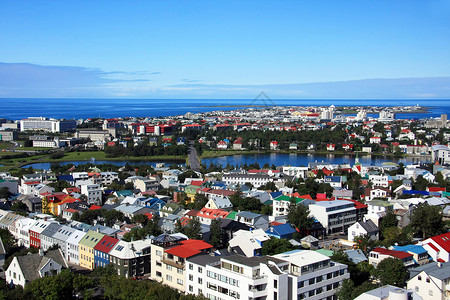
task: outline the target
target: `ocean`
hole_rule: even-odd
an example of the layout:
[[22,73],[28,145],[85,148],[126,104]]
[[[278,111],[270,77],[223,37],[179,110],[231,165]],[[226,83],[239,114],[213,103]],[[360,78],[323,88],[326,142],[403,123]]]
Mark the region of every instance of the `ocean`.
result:
[[0,117],[12,120],[18,120],[30,117],[43,117],[73,119],[82,119],[98,117],[106,118],[123,117],[152,117],[181,115],[188,112],[195,113],[222,110],[231,110],[248,107],[254,105],[267,106],[328,106],[332,105],[339,106],[380,106],[384,107],[393,106],[420,106],[429,108],[428,113],[416,114],[398,114],[397,119],[405,119],[438,117],[442,114],[450,114],[450,100],[402,100],[396,99],[384,100],[359,100],[353,99],[349,100],[337,99],[303,99],[295,100],[277,99],[265,100],[243,99],[38,99],[0,98]]

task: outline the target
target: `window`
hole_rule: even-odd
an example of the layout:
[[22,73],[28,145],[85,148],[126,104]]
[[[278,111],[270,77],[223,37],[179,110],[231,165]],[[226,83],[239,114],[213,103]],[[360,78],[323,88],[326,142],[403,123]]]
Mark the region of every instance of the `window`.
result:
[[183,280],[179,279],[177,279],[177,284],[182,285],[183,285]]
[[304,286],[304,281],[300,281],[299,283],[298,281],[298,288],[303,288]]
[[191,274],[189,274],[189,280],[192,281],[193,281],[193,275]]
[[191,285],[189,285],[189,292],[193,292],[193,286]]
[[427,283],[430,283],[430,278],[427,277],[426,280]]
[[417,286],[415,286],[415,291],[418,292],[419,292],[419,287]]
[[[429,290],[429,295],[432,296],[433,296],[433,290]],[[19,278],[20,280],[20,276],[19,274]]]
[[[278,287],[277,280],[274,280],[274,288],[277,288]],[[276,297],[275,298],[276,300]]]
[[183,274],[183,269],[179,268],[177,268],[177,273],[179,274]]
[[422,279],[422,278],[419,274],[418,279],[420,282]]
[[156,273],[157,278],[158,277],[162,277],[162,273],[158,271]]
[[198,272],[201,273],[202,273],[202,267],[198,267]]
[[202,278],[198,278],[198,283],[201,284],[202,284]]
[[172,276],[170,275],[166,275],[166,280],[168,281],[172,281]]
[[315,278],[311,278],[310,280],[309,278],[309,285],[311,285],[315,283]]
[[168,270],[172,270],[172,266],[170,265],[166,265],[166,269]]
[[189,270],[193,270],[193,264],[189,264]]

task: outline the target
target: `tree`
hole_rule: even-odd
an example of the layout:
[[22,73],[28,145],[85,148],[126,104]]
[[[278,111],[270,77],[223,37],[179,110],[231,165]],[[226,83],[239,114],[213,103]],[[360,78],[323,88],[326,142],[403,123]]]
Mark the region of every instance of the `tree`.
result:
[[398,221],[396,216],[393,211],[394,210],[389,210],[385,216],[381,219],[380,224],[380,228],[379,226],[380,232],[384,232],[385,229],[389,227],[397,227]]
[[190,239],[200,239],[201,237],[201,224],[198,218],[196,217],[194,217],[194,218],[190,220],[189,224],[183,228],[183,233],[187,235],[189,238]]
[[221,220],[219,219],[215,219],[211,221],[210,228],[210,234],[211,238],[210,243],[213,247],[217,249],[222,247],[224,238],[223,233],[221,227]]
[[208,200],[208,199],[206,195],[197,193],[194,198],[193,209],[198,210],[200,210],[207,204]]
[[345,279],[342,284],[340,288],[338,289],[337,294],[336,294],[339,300],[350,300],[355,299],[352,297],[352,293],[354,289],[354,282],[350,279]]
[[392,285],[401,287],[405,286],[407,279],[409,275],[407,270],[404,264],[400,259],[396,258],[386,258],[381,261],[374,272],[374,277],[380,281],[382,285]]
[[288,212],[287,219],[290,224],[298,228],[298,229],[306,234],[307,230],[313,225],[314,221],[314,220],[310,215],[309,217],[310,212],[307,206],[302,204],[297,204],[295,200],[291,200],[290,204],[288,208]]
[[435,206],[430,206],[425,203],[420,203],[414,210],[411,216],[411,223],[414,229],[422,233],[423,239],[433,236],[438,235],[444,232],[445,224],[442,219],[441,211],[439,207]]
[[271,238],[263,243],[261,253],[263,255],[273,255],[289,251],[295,249],[290,243],[288,240],[284,239],[280,239],[273,237],[271,237]]
[[362,250],[366,256],[367,255],[375,245],[375,243],[368,235],[364,235],[362,236],[358,236],[354,237],[354,241],[358,249]]
[[52,276],[47,276],[37,279],[26,285],[25,291],[31,293],[34,299],[40,299],[44,300],[53,299],[71,299],[73,294],[73,281],[74,275],[69,269],[64,269],[59,274]]
[[122,212],[112,209],[109,210],[103,209],[101,210],[101,214],[107,226],[112,226],[115,222],[124,220],[124,215]]
[[9,190],[9,188],[7,187],[3,187],[1,188],[0,189],[0,199],[9,199],[9,198],[12,194]]

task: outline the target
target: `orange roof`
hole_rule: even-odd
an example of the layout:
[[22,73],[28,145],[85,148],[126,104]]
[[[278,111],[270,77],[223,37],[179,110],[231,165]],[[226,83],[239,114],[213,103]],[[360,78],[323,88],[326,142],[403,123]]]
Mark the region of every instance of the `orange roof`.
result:
[[203,208],[197,213],[197,217],[204,217],[210,219],[225,218],[229,213],[230,212],[219,209],[215,209]]
[[91,210],[96,210],[101,209],[101,206],[93,205],[88,209]]

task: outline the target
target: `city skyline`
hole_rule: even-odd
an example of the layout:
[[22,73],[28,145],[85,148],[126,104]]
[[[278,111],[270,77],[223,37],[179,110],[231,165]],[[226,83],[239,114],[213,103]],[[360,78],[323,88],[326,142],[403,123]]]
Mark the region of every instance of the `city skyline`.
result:
[[448,57],[450,42],[450,0],[434,0],[430,1],[380,1],[374,2],[348,1],[345,6],[333,1],[312,2],[286,1],[272,3],[228,1],[114,2],[101,1],[94,3],[83,2],[57,3],[46,1],[23,3],[4,1],[0,4],[2,30],[0,34],[3,44],[0,50],[0,97],[9,98],[34,97],[65,98],[109,97],[115,98],[252,98],[263,90],[272,98],[381,98],[450,99],[450,61]]

